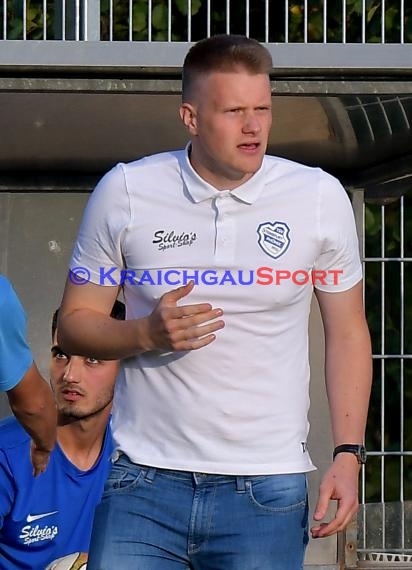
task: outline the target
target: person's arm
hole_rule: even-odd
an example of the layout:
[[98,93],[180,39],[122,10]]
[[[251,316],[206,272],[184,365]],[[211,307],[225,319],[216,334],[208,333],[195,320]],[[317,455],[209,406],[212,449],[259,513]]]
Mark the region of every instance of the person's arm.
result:
[[111,318],[110,313],[118,292],[118,287],[105,287],[89,282],[80,286],[73,283],[68,279],[66,285],[59,317],[58,332],[58,343],[67,353],[83,355],[93,354],[97,358],[106,360],[126,358],[149,350],[169,350],[180,351],[197,349],[207,345],[215,340],[215,332],[224,326],[223,320],[215,320],[222,315],[222,309],[213,309],[209,303],[192,304],[178,306],[178,302],[191,292],[194,286],[193,282],[166,293],[162,296],[151,314],[142,318],[122,321]]
[[[331,416],[334,445],[363,443],[365,431],[372,377],[372,366],[370,337],[364,313],[362,294],[362,282],[347,291],[335,293],[316,291],[325,331],[325,339],[326,359],[325,364],[326,386]],[[355,456],[350,453],[339,453],[321,481],[319,496],[313,518],[317,523],[311,530],[313,538],[329,536],[344,529],[358,509],[358,489],[359,465]],[[326,513],[330,500],[337,500],[338,506],[335,516],[330,522],[321,523]]]
[[15,387],[7,391],[10,407],[16,417],[32,438],[31,457],[34,476],[40,475],[46,469],[50,453],[54,446],[56,438],[56,431],[57,415],[55,401],[50,387],[42,377],[33,363],[21,380]]

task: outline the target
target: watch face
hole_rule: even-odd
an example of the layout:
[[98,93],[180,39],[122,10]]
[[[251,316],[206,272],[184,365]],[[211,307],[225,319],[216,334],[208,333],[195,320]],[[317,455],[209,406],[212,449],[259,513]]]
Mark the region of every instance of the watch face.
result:
[[359,450],[358,451],[359,455],[359,459],[361,463],[365,463],[366,461],[366,450],[364,446],[359,446]]

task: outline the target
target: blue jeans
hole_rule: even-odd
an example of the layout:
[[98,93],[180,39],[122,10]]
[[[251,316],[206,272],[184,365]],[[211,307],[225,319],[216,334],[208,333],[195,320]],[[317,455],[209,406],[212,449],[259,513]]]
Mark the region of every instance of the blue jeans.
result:
[[302,570],[305,549],[308,539],[307,525],[308,511],[306,474],[258,476],[234,476],[194,473],[153,468],[134,464],[124,454],[114,463],[108,478],[102,500],[96,510],[87,570]]

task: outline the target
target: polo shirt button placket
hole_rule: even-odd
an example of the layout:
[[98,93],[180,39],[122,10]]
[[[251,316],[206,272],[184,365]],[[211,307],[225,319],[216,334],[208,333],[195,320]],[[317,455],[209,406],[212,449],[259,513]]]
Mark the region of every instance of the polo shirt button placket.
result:
[[234,261],[234,247],[235,243],[234,236],[235,229],[233,217],[229,214],[233,203],[233,200],[229,192],[223,191],[225,193],[215,198],[215,206],[217,210],[216,231],[216,263],[224,266]]

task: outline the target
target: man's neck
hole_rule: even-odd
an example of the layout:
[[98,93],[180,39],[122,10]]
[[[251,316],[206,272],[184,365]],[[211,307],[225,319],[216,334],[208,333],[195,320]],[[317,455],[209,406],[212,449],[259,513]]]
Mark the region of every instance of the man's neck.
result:
[[70,462],[78,468],[82,470],[90,470],[96,462],[100,454],[102,447],[106,430],[109,414],[102,414],[97,418],[88,418],[84,420],[76,420],[70,423],[63,425],[58,425],[57,432],[57,440],[61,449]]

